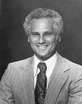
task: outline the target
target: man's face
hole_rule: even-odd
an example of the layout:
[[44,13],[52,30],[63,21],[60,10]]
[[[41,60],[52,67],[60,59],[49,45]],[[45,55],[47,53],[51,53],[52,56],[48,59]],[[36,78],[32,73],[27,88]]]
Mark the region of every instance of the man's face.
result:
[[[41,19],[36,19],[32,21],[31,34],[29,34],[28,39],[29,44],[30,42],[31,47],[34,52],[39,58],[43,60],[44,59],[45,60],[49,58],[49,57],[53,55],[53,52],[54,54],[56,50],[56,46],[58,41],[60,37],[55,31],[54,29],[53,31],[53,24],[51,20],[49,19],[43,18]],[[57,27],[56,23],[54,27],[56,27],[57,29]]]

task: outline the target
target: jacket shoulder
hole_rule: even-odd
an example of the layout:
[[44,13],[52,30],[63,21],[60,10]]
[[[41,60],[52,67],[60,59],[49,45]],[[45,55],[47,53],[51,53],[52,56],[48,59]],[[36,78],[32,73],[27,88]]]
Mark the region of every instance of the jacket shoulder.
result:
[[9,66],[14,67],[19,67],[28,65],[33,59],[33,55],[32,57],[29,57],[25,59],[13,62],[9,63],[8,66],[9,68]]
[[82,66],[81,65],[74,62],[66,58],[61,56],[62,60],[64,64],[70,67],[81,67],[82,69]]
[[29,65],[31,61],[33,58],[33,56],[31,57],[21,60],[9,63],[2,77],[2,79],[12,79],[13,76],[14,78],[20,74],[20,73],[25,71],[25,70]]

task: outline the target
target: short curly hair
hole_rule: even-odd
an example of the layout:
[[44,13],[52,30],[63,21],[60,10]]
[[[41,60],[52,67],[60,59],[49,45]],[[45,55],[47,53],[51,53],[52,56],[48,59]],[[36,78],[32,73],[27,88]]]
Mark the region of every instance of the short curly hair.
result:
[[53,27],[54,29],[54,25],[55,23],[58,27],[58,32],[57,30],[58,34],[59,34],[63,32],[63,21],[62,17],[57,11],[45,8],[36,8],[38,9],[34,9],[31,13],[26,16],[23,26],[26,33],[27,34],[29,34],[31,30],[31,24],[33,19],[47,18],[49,18],[53,19]]

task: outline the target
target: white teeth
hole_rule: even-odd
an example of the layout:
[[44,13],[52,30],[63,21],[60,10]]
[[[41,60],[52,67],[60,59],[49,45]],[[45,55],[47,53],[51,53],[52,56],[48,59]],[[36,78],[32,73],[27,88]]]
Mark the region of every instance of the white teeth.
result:
[[39,46],[40,49],[45,49],[47,47],[45,46]]

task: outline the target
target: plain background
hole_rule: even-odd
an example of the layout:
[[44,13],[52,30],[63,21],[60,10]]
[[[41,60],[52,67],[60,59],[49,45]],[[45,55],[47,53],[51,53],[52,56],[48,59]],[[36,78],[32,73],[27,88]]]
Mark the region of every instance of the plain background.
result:
[[27,36],[25,36],[25,32],[24,32],[22,24],[23,24],[25,16],[29,13],[34,9],[40,7],[48,8],[57,10],[63,17],[64,25],[64,32],[62,42],[60,47],[59,48],[59,52],[65,57],[72,61],[82,65],[82,0],[4,0],[0,1],[0,55],[1,73],[2,73],[10,62],[21,60],[30,56],[33,54],[31,49],[27,41]]

